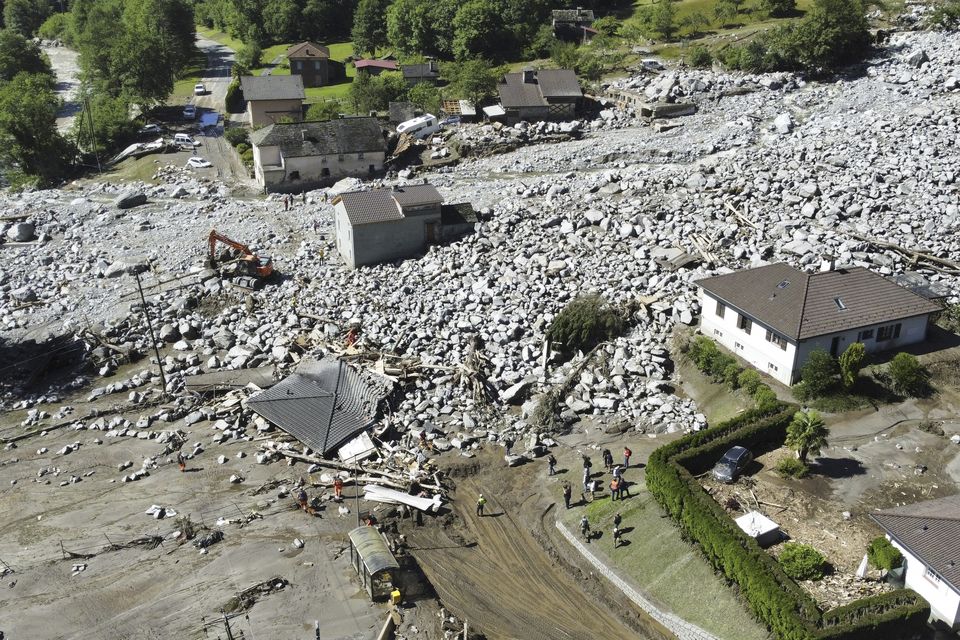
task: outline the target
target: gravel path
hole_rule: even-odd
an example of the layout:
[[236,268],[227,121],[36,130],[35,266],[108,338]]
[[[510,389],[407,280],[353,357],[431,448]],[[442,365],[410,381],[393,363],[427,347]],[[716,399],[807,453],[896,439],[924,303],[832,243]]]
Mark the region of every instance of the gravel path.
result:
[[81,110],[81,105],[78,99],[78,91],[80,86],[79,75],[80,71],[77,52],[64,46],[52,46],[46,45],[41,48],[49,59],[57,79],[56,92],[64,103],[58,114],[57,121],[57,128],[62,133],[68,132],[72,126],[75,118]]

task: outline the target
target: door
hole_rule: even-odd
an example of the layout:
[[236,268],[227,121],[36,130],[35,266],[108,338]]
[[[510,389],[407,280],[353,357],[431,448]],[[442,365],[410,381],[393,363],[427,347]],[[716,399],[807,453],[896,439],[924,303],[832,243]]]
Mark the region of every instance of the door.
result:
[[830,352],[831,356],[836,357],[838,356],[840,341],[841,340],[840,336],[836,336],[832,339]]
[[439,224],[435,222],[429,222],[425,224],[425,228],[426,240],[428,244],[436,244],[439,240]]

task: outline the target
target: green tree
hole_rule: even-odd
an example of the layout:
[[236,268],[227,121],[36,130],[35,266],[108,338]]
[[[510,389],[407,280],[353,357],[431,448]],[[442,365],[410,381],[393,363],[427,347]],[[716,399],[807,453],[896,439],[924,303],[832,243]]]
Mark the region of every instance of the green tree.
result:
[[474,59],[456,63],[448,63],[441,65],[441,71],[443,75],[449,82],[448,92],[457,97],[465,99],[478,106],[488,99],[496,94],[499,81],[505,72],[505,68],[492,66],[488,61],[481,59]]
[[47,40],[69,40],[69,17],[67,13],[54,13],[48,17],[38,29],[36,34],[41,38]]
[[782,31],[783,36],[788,38],[792,35],[794,41],[789,43],[787,47],[796,53],[798,66],[813,72],[822,72],[834,70],[845,64],[861,59],[869,50],[871,41],[865,7],[863,0],[815,0],[813,8],[799,26],[792,30]]
[[542,58],[550,55],[552,48],[559,42],[555,36],[551,25],[545,24],[540,27],[533,38],[529,41],[524,51],[524,57],[529,59]]
[[704,29],[709,26],[710,22],[709,18],[701,11],[694,11],[683,18],[681,22],[683,26],[689,29],[690,34],[695,36],[701,34]]
[[852,388],[856,381],[866,355],[866,349],[864,344],[860,342],[855,342],[850,344],[840,356],[839,361],[841,380],[844,388],[848,389]]
[[249,71],[260,66],[262,59],[262,47],[256,42],[246,43],[237,53],[235,57],[237,65]]
[[50,14],[50,0],[5,0],[3,7],[3,17],[5,27],[25,37],[33,37],[39,28]]
[[228,113],[241,113],[244,109],[244,102],[241,85],[239,78],[233,78],[229,84],[225,95],[224,104],[225,111]]
[[[130,104],[125,98],[111,96],[105,93],[96,93],[88,99],[90,114],[95,124],[95,133],[96,151],[101,154],[113,151],[126,144],[133,137],[137,130],[137,124],[130,119]],[[88,152],[94,151],[94,141],[86,124],[80,117],[74,121],[72,136],[81,150]]]
[[795,450],[799,459],[806,464],[808,455],[819,455],[822,447],[826,445],[829,431],[822,419],[816,411],[797,411],[787,429],[785,445]]
[[699,68],[706,68],[711,66],[712,62],[712,56],[709,49],[702,45],[697,45],[692,47],[688,52],[686,58],[687,63],[692,67]]
[[481,57],[496,59],[502,57],[503,51],[499,44],[498,34],[502,33],[504,27],[500,13],[495,3],[490,0],[468,0],[457,12],[453,22],[454,31],[453,52],[457,61]]
[[310,105],[307,110],[306,117],[307,121],[322,121],[338,119],[340,113],[342,109],[338,101],[332,100],[315,103]]
[[439,110],[441,97],[439,89],[430,83],[424,82],[420,82],[409,89],[407,93],[407,99],[419,107],[425,112],[437,114]]
[[890,362],[888,368],[893,390],[899,394],[911,397],[921,397],[930,394],[930,375],[926,368],[921,365],[916,357],[910,354],[902,352],[895,355]]
[[723,24],[730,24],[738,17],[741,2],[737,0],[717,0],[717,1],[714,7],[714,13],[715,17],[723,22]]
[[51,75],[51,69],[49,63],[37,45],[15,32],[4,28],[0,33],[0,80],[9,81],[20,72]]
[[580,62],[581,54],[577,45],[567,42],[558,41],[550,48],[550,58],[560,69],[576,69]]
[[796,12],[796,0],[762,0],[760,4],[761,8],[767,12],[769,16],[779,18],[791,16]]
[[289,42],[299,37],[303,17],[300,8],[295,0],[269,0],[265,5],[263,11],[263,26],[266,36],[270,42]]
[[661,38],[665,40],[671,40],[677,29],[676,18],[676,11],[674,6],[672,0],[658,0],[650,16],[650,24],[654,32]]
[[362,72],[357,74],[351,87],[351,96],[357,106],[359,114],[371,111],[382,111],[388,108],[389,102],[401,99],[407,88],[406,84],[401,73],[397,72],[386,72],[376,76],[371,76],[366,73]]
[[806,362],[801,368],[801,378],[804,390],[808,397],[816,398],[822,396],[834,386],[835,377],[838,372],[838,363],[829,353],[821,349],[816,349],[810,353]]
[[368,53],[375,54],[377,48],[385,46],[388,42],[387,37],[386,23],[384,19],[391,0],[359,0],[355,14],[351,35],[354,50],[359,56]]
[[67,170],[72,152],[69,144],[58,132],[56,126],[56,115],[61,103],[53,90],[53,83],[50,75],[21,73],[11,80],[0,85],[0,161],[12,183],[22,182],[25,176],[29,176],[42,186],[48,186],[63,178]]
[[621,21],[617,17],[610,15],[598,19],[593,22],[592,27],[601,34],[610,37],[618,36],[620,31]]

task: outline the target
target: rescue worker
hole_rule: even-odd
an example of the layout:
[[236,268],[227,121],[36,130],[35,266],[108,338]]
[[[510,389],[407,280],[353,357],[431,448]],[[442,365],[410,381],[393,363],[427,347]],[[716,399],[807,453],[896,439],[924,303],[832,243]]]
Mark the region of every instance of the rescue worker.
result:
[[305,512],[307,512],[309,507],[308,502],[308,497],[306,492],[302,487],[298,493],[297,500],[299,505],[301,509]]
[[177,461],[179,468],[180,472],[184,472],[186,467],[186,459],[183,454],[182,451],[178,451],[177,457]]
[[476,506],[476,515],[481,518],[484,514],[484,507],[486,503],[486,500],[481,492],[477,501]]
[[570,484],[565,482],[563,488],[563,496],[565,504],[566,509],[570,509],[570,502],[572,494],[572,488]]
[[550,454],[547,459],[548,465],[548,475],[552,476],[556,474],[556,469],[555,469],[557,461],[553,454]]
[[586,542],[590,542],[590,525],[586,515],[583,515],[580,521],[580,527],[581,533],[584,538]]
[[339,476],[335,478],[334,482],[335,500],[338,502],[342,501],[343,480]]

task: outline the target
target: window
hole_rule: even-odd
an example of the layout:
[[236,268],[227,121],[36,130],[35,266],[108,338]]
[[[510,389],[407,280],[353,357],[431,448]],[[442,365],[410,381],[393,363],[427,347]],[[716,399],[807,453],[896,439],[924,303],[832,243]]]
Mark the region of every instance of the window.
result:
[[320,71],[321,67],[321,64],[319,60],[318,61],[314,61],[314,67],[315,71]]
[[926,566],[924,577],[933,582],[938,584],[941,582],[940,579],[932,569]]
[[299,71],[302,69],[302,62],[300,61],[294,61],[294,70]]
[[874,335],[874,329],[867,329],[869,330],[864,330],[858,333],[858,337],[857,341],[862,342],[869,339],[873,339]]
[[718,329],[714,329],[714,334],[719,337],[722,337],[723,333]]
[[878,328],[876,340],[879,342],[899,338],[901,331],[901,323]]
[[744,347],[741,343],[737,342],[735,342],[735,346],[736,350],[743,350],[744,348]]
[[789,280],[782,280],[777,286],[778,289],[784,289],[789,286],[790,283]]
[[786,351],[787,344],[786,339],[782,336],[781,336],[770,330],[766,330],[766,340],[778,346],[782,350]]
[[738,318],[738,327],[746,333],[749,334],[751,333],[752,325],[752,320],[744,315],[740,314]]
[[840,297],[835,297],[834,300],[835,305],[837,306],[838,310],[842,311],[847,309],[846,305],[845,304]]
[[779,370],[778,366],[772,363],[768,362],[768,370],[776,372]]
[[289,175],[289,179],[292,180],[299,180],[300,178],[300,172],[298,171],[292,171]]
[[724,303],[717,301],[716,310],[716,315],[721,318],[724,318],[725,312],[726,307]]

